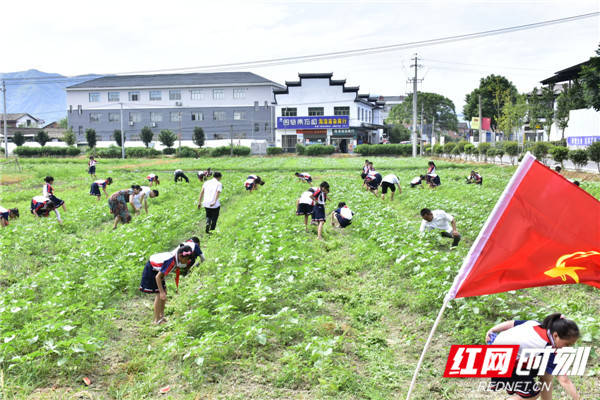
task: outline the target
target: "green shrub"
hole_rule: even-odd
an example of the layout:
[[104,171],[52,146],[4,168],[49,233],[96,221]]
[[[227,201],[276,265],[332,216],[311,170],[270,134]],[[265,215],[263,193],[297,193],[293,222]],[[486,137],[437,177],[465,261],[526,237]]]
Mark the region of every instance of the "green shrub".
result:
[[443,147],[442,145],[438,143],[433,146],[433,154],[435,155],[439,155],[443,153]]
[[176,153],[177,151],[176,149],[171,147],[167,147],[162,150],[162,153],[166,155],[171,155]]
[[539,142],[535,143],[532,150],[533,154],[539,161],[543,162],[549,151],[549,147],[548,143],[542,142]]
[[[230,155],[231,151],[231,146],[222,146],[211,149],[210,154],[213,157],[218,157],[228,155]],[[233,154],[239,156],[246,156],[250,154],[251,150],[249,147],[243,146],[233,146]]]
[[569,152],[569,158],[577,168],[580,168],[586,165],[588,161],[588,152],[585,150],[572,150],[570,151]]
[[246,156],[250,155],[251,152],[251,148],[246,146],[234,146],[233,150],[233,154],[237,156]]
[[296,151],[298,155],[303,155],[305,154],[306,146],[303,145],[299,143],[297,144],[296,145]]
[[80,154],[80,149],[73,147],[52,147],[52,146],[37,148],[38,147],[20,146],[14,150],[15,154],[24,157],[42,157],[65,156],[75,156]]
[[207,148],[198,148],[200,149],[195,149],[195,151],[198,157],[209,157],[211,154],[211,149]]
[[456,147],[458,150],[459,154],[461,154],[465,152],[465,146],[471,143],[465,140],[462,140],[456,143]]
[[278,155],[283,153],[283,149],[279,147],[267,147],[267,154],[270,155]]
[[177,152],[177,157],[184,158],[197,158],[198,154],[196,150],[192,148],[186,146],[182,146],[181,148],[180,146],[178,153]]
[[599,171],[600,173],[600,141],[596,141],[589,146],[587,150],[588,154],[590,160],[596,163]]
[[13,142],[17,147],[22,146],[25,142],[25,137],[22,132],[21,132],[18,131],[14,133],[13,138]]
[[412,155],[412,144],[377,144],[373,145],[365,144],[361,144],[356,147],[355,152],[365,156],[370,155],[395,155],[408,156]]
[[478,147],[479,153],[479,154],[484,156],[484,160],[487,161],[487,153],[490,148],[491,148],[491,144],[486,142],[482,142],[484,143],[479,143]]
[[334,153],[335,149],[335,147],[331,145],[326,145],[314,144],[316,145],[311,145],[306,147],[306,155],[310,156],[329,155]]
[[160,151],[153,148],[139,147],[130,147],[126,149],[126,156],[129,158],[153,158],[158,156],[162,153]]
[[452,142],[448,142],[444,144],[443,149],[444,153],[447,154],[451,154],[455,147],[456,147],[456,143]]
[[466,154],[469,155],[473,154],[473,149],[474,151],[475,147],[473,144],[469,143],[467,143],[466,145],[465,143],[464,149],[463,149]]
[[98,148],[92,149],[93,156],[97,156],[103,158],[120,158],[122,154],[121,153],[121,148],[113,145],[110,146],[106,148]]
[[563,146],[555,146],[551,149],[550,150],[550,154],[551,154],[554,161],[561,164],[562,167],[563,163],[563,162],[569,158],[569,151],[567,147]]
[[517,142],[515,141],[507,141],[504,145],[504,149],[506,153],[510,156],[511,160],[511,164],[514,164],[514,157],[518,156],[519,152],[519,147]]

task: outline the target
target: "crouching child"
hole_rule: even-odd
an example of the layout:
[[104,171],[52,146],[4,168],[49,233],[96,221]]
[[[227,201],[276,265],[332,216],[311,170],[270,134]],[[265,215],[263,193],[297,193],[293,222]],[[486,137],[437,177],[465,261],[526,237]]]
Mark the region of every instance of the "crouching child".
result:
[[340,202],[337,209],[332,212],[332,226],[335,227],[344,228],[348,226],[352,223],[352,219],[354,214],[348,207],[345,202]]

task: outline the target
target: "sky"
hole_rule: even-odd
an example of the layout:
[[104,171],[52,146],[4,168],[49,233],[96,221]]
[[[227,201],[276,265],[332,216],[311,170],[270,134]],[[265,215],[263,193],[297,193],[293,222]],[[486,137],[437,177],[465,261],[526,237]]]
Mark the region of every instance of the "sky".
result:
[[[478,1],[320,1],[205,1],[122,1],[106,0],[102,2],[70,1],[53,2],[33,0],[24,8],[20,2],[3,3],[3,21],[0,32],[12,55],[0,58],[0,72],[12,72],[33,69],[70,76],[91,73],[114,73],[183,68],[295,56],[396,44],[477,32],[600,11],[600,0]],[[439,93],[453,100],[458,113],[462,112],[465,95],[477,87],[480,79],[492,73],[504,75],[515,84],[520,92],[526,92],[557,71],[586,60],[592,56],[600,43],[600,16],[557,25],[471,40],[355,57],[255,68],[243,68],[280,83],[297,79],[298,72],[334,72],[334,79],[347,79],[347,85],[360,86],[361,93],[384,95],[402,95],[413,90],[407,80],[415,72],[409,67],[416,52],[420,58],[419,78],[424,78],[419,90]]]

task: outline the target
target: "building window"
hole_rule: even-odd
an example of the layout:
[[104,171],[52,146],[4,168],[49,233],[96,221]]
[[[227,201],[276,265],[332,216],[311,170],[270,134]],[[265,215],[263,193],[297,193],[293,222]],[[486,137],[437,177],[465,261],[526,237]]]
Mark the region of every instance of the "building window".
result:
[[129,122],[141,122],[141,113],[137,112],[130,112],[129,115]]
[[162,122],[163,118],[162,114],[158,112],[150,112],[150,118],[151,122]]
[[190,94],[191,100],[205,100],[206,98],[206,94],[204,90],[190,90]]
[[213,89],[213,100],[220,100],[224,99],[225,90],[223,89]]
[[213,113],[213,120],[225,120],[226,118],[226,112],[222,111],[216,111],[214,112]]
[[159,90],[151,90],[149,93],[149,100],[152,101],[158,101],[162,100],[162,92]]
[[100,120],[101,113],[90,113],[89,116],[89,120],[91,123],[94,122],[99,122]]
[[322,107],[309,107],[308,110],[308,115],[311,116],[324,116],[324,108]]
[[269,130],[269,124],[267,123],[265,123],[265,127],[264,128],[265,132],[268,132]]
[[132,92],[128,92],[128,97],[129,101],[139,101],[139,91],[136,91]]
[[169,100],[181,100],[181,91],[179,90],[169,90]]
[[297,108],[282,108],[282,116],[297,116]]
[[80,105],[78,105],[78,111],[79,115],[82,115],[82,106]]
[[259,123],[254,123],[254,132],[259,132],[259,129],[260,131]]
[[111,122],[120,122],[120,114],[115,112],[109,112],[108,115],[108,121]]
[[116,102],[120,101],[120,93],[118,92],[108,92],[108,101],[111,102]]
[[69,105],[69,114],[71,114],[73,109],[73,106],[71,105]]
[[170,112],[170,121],[173,122],[180,122],[182,119],[182,113],[180,112]]
[[233,115],[233,119],[236,120],[246,120],[246,112],[240,111],[234,111]]
[[194,121],[202,121],[204,120],[204,116],[202,112],[192,112],[191,115],[191,120]]
[[82,135],[83,131],[83,126],[78,126],[78,135]]
[[334,107],[334,115],[337,116],[348,116],[350,112],[350,107],[344,106],[346,107]]
[[234,88],[233,91],[233,98],[236,99],[242,99],[246,98],[247,88]]
[[100,102],[100,93],[96,92],[92,92],[94,93],[89,93],[89,102]]

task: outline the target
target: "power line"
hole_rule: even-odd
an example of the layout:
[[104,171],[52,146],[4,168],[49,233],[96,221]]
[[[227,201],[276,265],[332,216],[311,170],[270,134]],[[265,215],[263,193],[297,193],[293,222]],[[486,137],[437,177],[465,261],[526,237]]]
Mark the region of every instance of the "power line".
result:
[[[268,67],[299,63],[319,61],[349,57],[361,56],[435,45],[474,39],[539,28],[599,16],[600,12],[593,12],[584,14],[532,23],[466,34],[457,35],[425,40],[388,45],[333,52],[319,53],[307,55],[230,63],[206,65],[188,67],[120,72],[103,75],[121,75],[142,74],[204,70],[227,70],[245,67]],[[41,78],[5,78],[5,80],[13,79],[18,80],[35,80]],[[57,79],[78,78],[78,76],[71,77],[55,77]],[[44,77],[50,81],[53,77]]]

